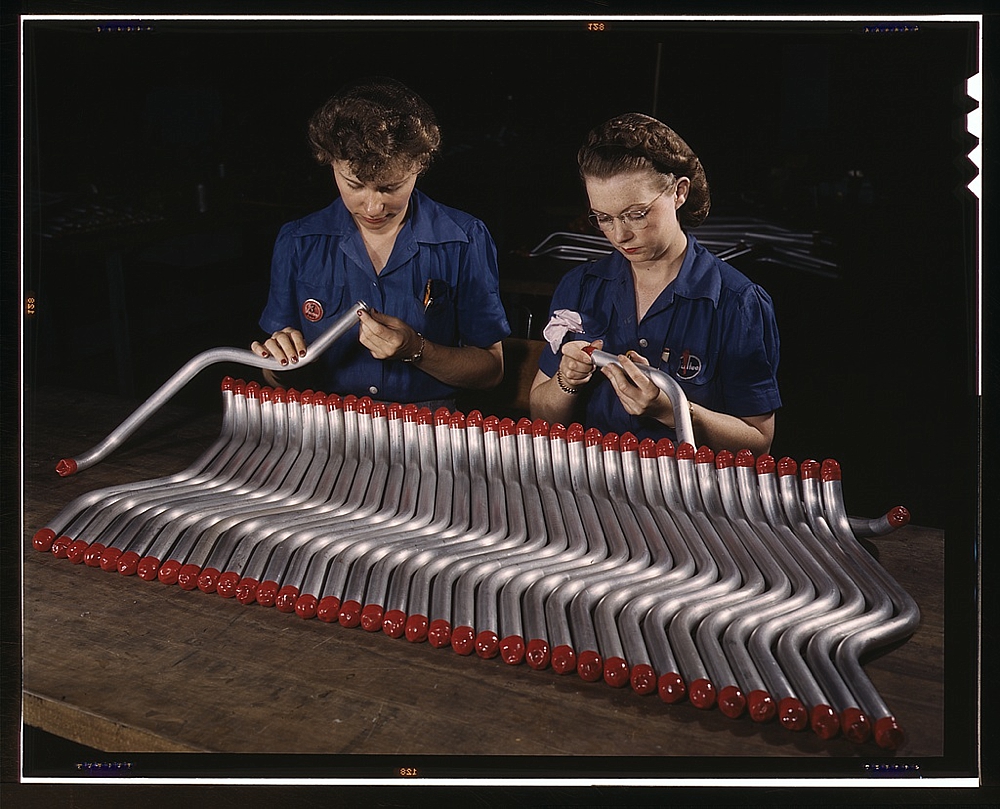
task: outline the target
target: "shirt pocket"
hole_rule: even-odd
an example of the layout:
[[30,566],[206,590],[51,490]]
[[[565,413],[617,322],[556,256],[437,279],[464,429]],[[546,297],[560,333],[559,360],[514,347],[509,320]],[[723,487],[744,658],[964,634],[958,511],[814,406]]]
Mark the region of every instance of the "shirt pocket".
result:
[[689,400],[712,409],[717,409],[717,365],[717,357],[711,354],[709,350],[702,348],[672,351],[666,363],[660,363],[661,370],[665,370],[673,380],[677,382]]
[[418,290],[415,291],[414,304],[420,324],[417,328],[424,336],[433,342],[448,345],[457,345],[457,298],[455,289],[447,280],[439,278],[428,278],[423,280]]
[[297,304],[299,308],[299,317],[303,334],[306,338],[307,344],[323,334],[343,312],[349,304],[346,285],[335,281],[321,285],[299,280],[297,287]]

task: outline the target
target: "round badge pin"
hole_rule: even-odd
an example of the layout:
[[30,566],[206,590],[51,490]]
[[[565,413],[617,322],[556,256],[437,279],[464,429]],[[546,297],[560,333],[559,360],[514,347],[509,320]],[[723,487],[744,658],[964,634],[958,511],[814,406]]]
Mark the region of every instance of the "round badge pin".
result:
[[305,301],[302,306],[302,312],[304,317],[311,322],[318,322],[323,316],[324,310],[322,304],[316,299],[310,298]]

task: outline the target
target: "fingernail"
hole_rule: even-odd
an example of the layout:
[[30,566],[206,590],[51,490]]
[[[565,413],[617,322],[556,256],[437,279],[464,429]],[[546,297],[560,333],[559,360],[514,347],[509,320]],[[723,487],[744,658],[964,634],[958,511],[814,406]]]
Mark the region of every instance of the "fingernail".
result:
[[279,362],[282,366],[287,365],[287,360],[283,359]]
[[268,351],[264,350],[263,349],[261,354],[262,358],[267,358],[270,356]]
[[299,352],[299,356],[301,357],[305,357],[306,353],[306,352],[304,349]]

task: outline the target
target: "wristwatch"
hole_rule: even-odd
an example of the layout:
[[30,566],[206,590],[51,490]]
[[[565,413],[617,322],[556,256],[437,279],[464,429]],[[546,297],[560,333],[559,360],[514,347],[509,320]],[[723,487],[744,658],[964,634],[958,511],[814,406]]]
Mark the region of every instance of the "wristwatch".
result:
[[422,357],[425,346],[425,339],[423,335],[419,333],[416,334],[420,339],[420,345],[418,351],[410,357],[401,358],[403,362],[411,363],[420,361]]

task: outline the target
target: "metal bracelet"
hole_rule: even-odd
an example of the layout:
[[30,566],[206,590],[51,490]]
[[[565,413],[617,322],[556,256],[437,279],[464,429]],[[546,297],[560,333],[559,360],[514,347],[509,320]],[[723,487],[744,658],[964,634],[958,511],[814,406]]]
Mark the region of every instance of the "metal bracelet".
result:
[[420,346],[417,352],[412,356],[407,358],[407,357],[402,358],[402,361],[409,363],[421,361],[425,345],[425,339],[423,335],[419,333],[417,335],[420,339]]
[[577,395],[579,392],[579,388],[572,387],[566,384],[561,374],[561,370],[557,370],[556,377],[557,383],[561,390],[570,395]]

